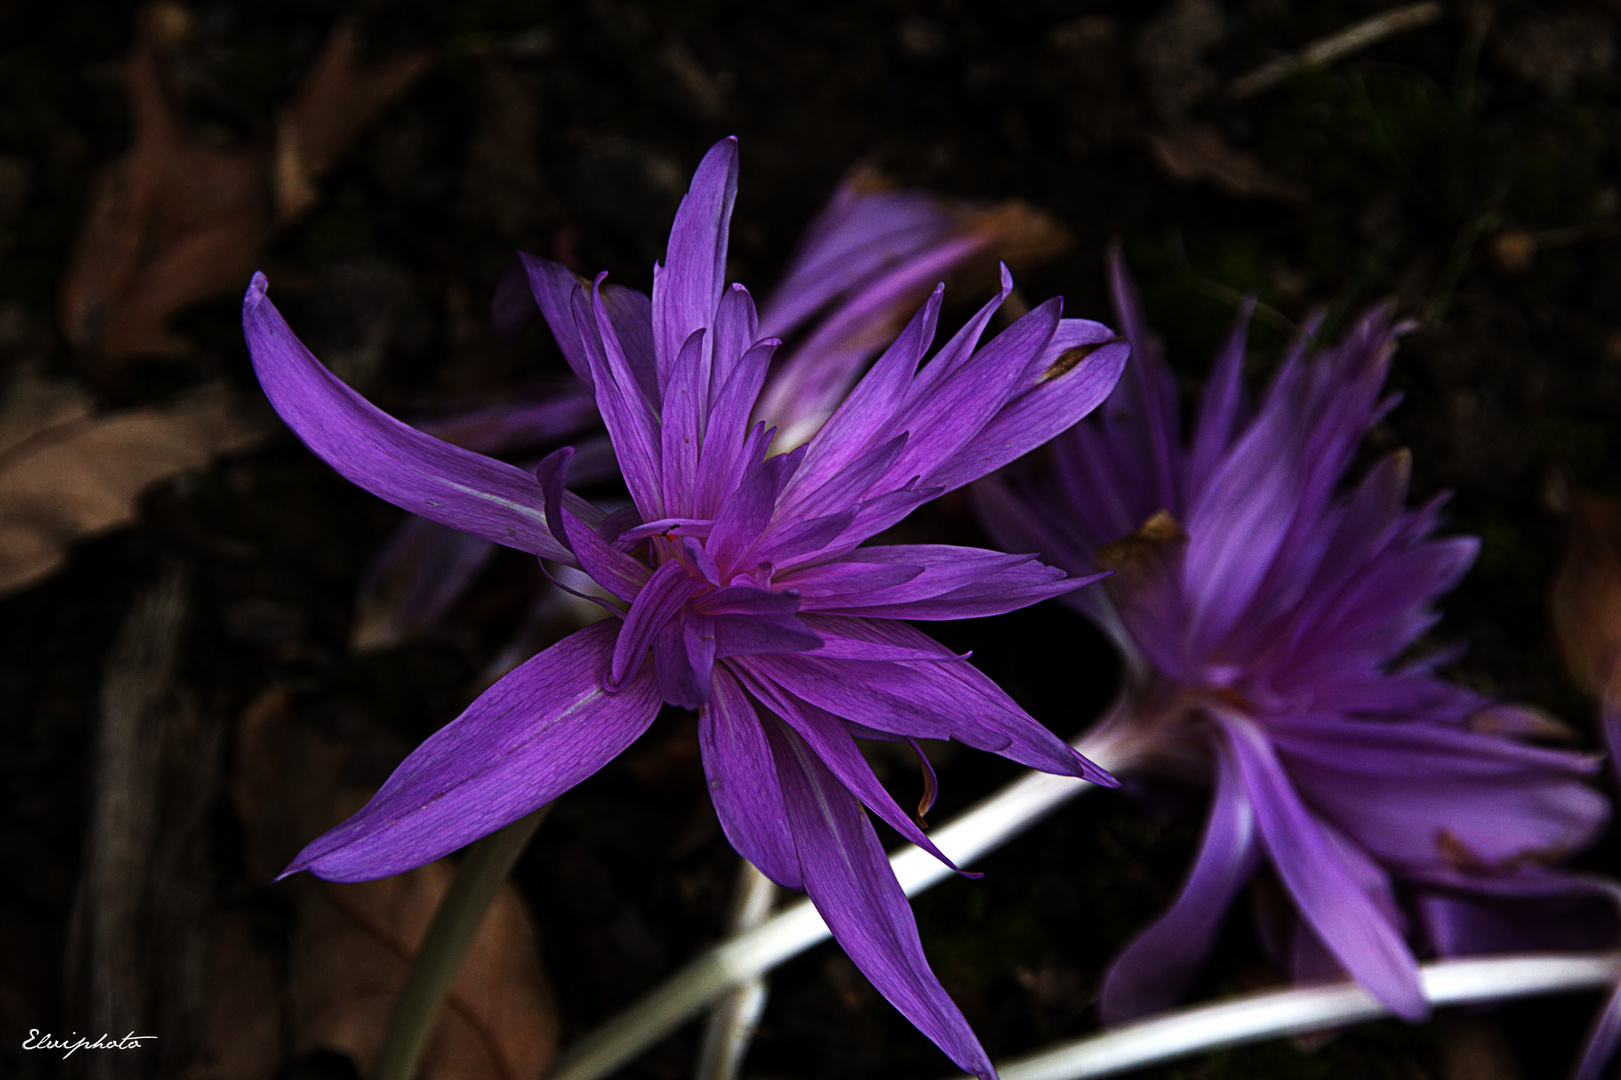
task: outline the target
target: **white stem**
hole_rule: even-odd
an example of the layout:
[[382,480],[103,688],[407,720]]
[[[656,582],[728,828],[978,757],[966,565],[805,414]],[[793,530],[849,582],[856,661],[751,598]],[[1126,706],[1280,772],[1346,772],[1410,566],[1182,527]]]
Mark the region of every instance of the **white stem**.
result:
[[[565,1052],[549,1075],[551,1080],[598,1080],[644,1051],[725,994],[826,939],[830,931],[808,900],[797,901],[755,928],[705,951],[659,988]],[[932,841],[960,867],[1007,842],[1092,785],[1072,777],[1031,772],[930,833]],[[924,850],[909,846],[891,855],[891,866],[906,893],[910,896],[954,875]],[[1101,733],[1078,741],[1075,748],[1105,770],[1115,768],[1124,755],[1118,741]]]
[[[723,998],[711,1014],[694,1074],[695,1080],[735,1080],[765,1006],[768,994],[767,982],[763,975],[748,981]],[[776,895],[776,886],[751,863],[740,859],[730,926],[733,935],[751,929],[768,917]]]
[[[1060,1045],[997,1067],[1002,1080],[1080,1080],[1111,1075],[1219,1049],[1329,1029],[1392,1015],[1366,991],[1352,981],[1332,984],[1252,993],[1212,1004],[1175,1010]],[[1606,988],[1621,976],[1621,952],[1528,954],[1438,961],[1421,966],[1422,988],[1431,1005],[1477,1004],[1541,994]]]

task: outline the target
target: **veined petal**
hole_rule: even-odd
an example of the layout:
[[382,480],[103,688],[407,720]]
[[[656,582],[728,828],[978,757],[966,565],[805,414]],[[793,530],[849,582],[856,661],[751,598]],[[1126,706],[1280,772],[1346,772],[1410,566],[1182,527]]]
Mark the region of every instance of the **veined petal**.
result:
[[1069,429],[1103,403],[1115,389],[1130,354],[1130,346],[1098,322],[1065,319],[1036,359],[1035,370],[978,432],[924,479],[926,483],[950,491],[1002,467]]
[[925,850],[954,872],[962,873],[927,837],[912,816],[903,810],[882,786],[841,720],[813,706],[800,702],[768,685],[745,685],[795,731],[844,788],[910,842]]
[[1224,711],[1216,714],[1255,812],[1259,835],[1279,876],[1305,920],[1346,971],[1382,1003],[1404,1019],[1418,1020],[1428,1016],[1429,1008],[1419,983],[1417,962],[1398,931],[1352,870],[1338,859],[1335,844],[1302,803],[1265,734],[1249,719]]
[[[734,283],[725,290],[716,311],[713,331],[710,383],[705,387],[706,417],[708,413],[707,404],[725,385],[739,361],[761,338],[759,322],[751,295],[743,285]],[[779,338],[781,334],[770,334],[771,339]]]
[[723,499],[737,487],[750,460],[748,422],[765,375],[779,344],[775,339],[768,339],[757,343],[745,352],[714,396],[700,453],[695,492],[695,510],[701,515],[713,517]]
[[857,801],[792,729],[772,716],[764,718],[795,842],[805,889],[841,946],[878,990],[962,1069],[981,1077],[995,1077],[994,1068],[964,1018],[927,965],[909,905],[875,833]]
[[789,829],[780,782],[765,733],[753,702],[722,663],[713,670],[711,696],[699,713],[699,743],[706,778],[721,826],[731,845],[777,884],[796,891],[803,888],[794,840]]
[[306,869],[331,881],[357,881],[393,875],[432,861],[519,818],[563,793],[616,757],[652,723],[661,704],[650,670],[610,694],[601,686],[619,624],[610,622],[588,626],[527,661],[480,696],[461,716],[431,736],[406,759],[373,798],[353,817],[308,845],[282,875]]
[[697,329],[710,327],[723,291],[730,219],[737,188],[737,139],[726,138],[707,151],[675,216],[664,266],[655,268],[652,306],[655,354],[659,359],[660,387],[666,385],[680,346]]
[[1142,932],[1111,962],[1101,990],[1100,1014],[1106,1024],[1113,1024],[1171,1007],[1180,1001],[1209,955],[1232,900],[1251,877],[1258,863],[1254,814],[1232,753],[1223,740],[1217,739],[1216,774],[1209,816],[1199,853],[1171,907]]
[[665,513],[674,516],[695,512],[694,496],[705,420],[708,410],[709,363],[705,329],[699,328],[686,339],[671,371],[662,417],[662,477]]
[[263,274],[256,274],[243,301],[243,328],[254,367],[268,398],[287,424],[313,452],[345,478],[385,500],[422,517],[496,543],[566,562],[573,558],[556,540],[547,525],[542,494],[533,477],[516,467],[456,447],[415,430],[380,411],[334,376],[299,342],[266,295],[268,284]]
[[600,288],[603,279],[601,275],[588,296],[582,288],[573,293],[573,311],[590,364],[597,403],[614,446],[626,484],[643,519],[650,520],[668,516],[662,507],[660,430],[658,420],[637,381],[611,323]]
[[662,563],[650,576],[633,603],[614,647],[608,677],[610,686],[615,687],[637,671],[646,652],[652,645],[655,638],[706,585],[678,561]]
[[593,527],[576,516],[570,501],[573,497],[564,487],[566,469],[573,452],[571,448],[563,448],[547,456],[537,467],[536,476],[543,491],[554,537],[570,553],[572,558],[593,580],[623,600],[633,601],[648,580],[649,570],[644,564],[614,547],[600,536]]

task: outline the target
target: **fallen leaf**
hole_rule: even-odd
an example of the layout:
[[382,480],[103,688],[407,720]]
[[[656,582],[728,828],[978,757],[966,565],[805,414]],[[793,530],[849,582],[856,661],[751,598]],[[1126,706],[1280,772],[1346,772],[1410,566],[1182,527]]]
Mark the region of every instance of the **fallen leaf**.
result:
[[207,992],[195,1056],[183,1074],[184,1080],[272,1080],[280,1071],[284,1040],[280,1001],[279,955],[259,940],[256,921],[246,914],[234,913],[217,917],[207,931],[205,984]]
[[294,104],[280,118],[275,146],[212,147],[198,138],[172,98],[163,73],[167,55],[189,30],[189,17],[178,4],[164,3],[147,7],[138,19],[127,75],[133,121],[133,149],[104,172],[96,185],[74,259],[61,290],[61,321],[66,338],[82,353],[109,361],[136,355],[174,355],[188,352],[187,343],[167,328],[169,317],[195,301],[244,287],[273,231],[314,202],[314,179],[332,164],[362,123],[424,70],[428,58],[414,53],[368,69],[356,65],[354,27],[340,23]]
[[273,177],[278,221],[286,221],[307,209],[316,199],[315,181],[332,166],[357,133],[371,117],[418,78],[431,63],[427,53],[411,52],[368,67],[359,61],[357,32],[352,21],[344,20],[334,30],[295,102],[279,117]]
[[1568,673],[1585,691],[1600,697],[1621,691],[1621,500],[1572,491],[1565,557],[1552,588],[1551,605],[1553,622]]
[[[292,943],[287,987],[289,1044],[296,1057],[327,1050],[348,1056],[363,1075],[370,1070],[410,961],[456,871],[449,860],[441,860],[407,873],[369,882],[337,884],[300,874],[285,884],[295,894],[299,919]],[[556,1055],[559,1027],[553,992],[542,969],[535,928],[516,889],[508,883],[494,902],[455,980],[418,1074],[425,1080],[538,1078]],[[243,823],[250,874],[267,882],[312,838],[361,807],[372,791],[355,783],[353,773],[377,771],[379,751],[362,737],[339,740],[296,718],[287,693],[273,688],[251,705],[240,720],[236,771],[230,793]]]
[[69,544],[135,520],[137,498],[152,484],[254,444],[265,434],[264,424],[241,413],[228,389],[218,384],[195,391],[172,406],[93,415],[77,388],[24,373],[13,385],[0,409],[0,595],[45,577],[65,562]]
[[1208,124],[1189,122],[1144,134],[1155,162],[1170,179],[1185,184],[1208,182],[1239,198],[1265,199],[1294,204],[1305,202],[1308,197],[1304,190],[1277,177],[1254,155],[1228,144],[1218,129]]

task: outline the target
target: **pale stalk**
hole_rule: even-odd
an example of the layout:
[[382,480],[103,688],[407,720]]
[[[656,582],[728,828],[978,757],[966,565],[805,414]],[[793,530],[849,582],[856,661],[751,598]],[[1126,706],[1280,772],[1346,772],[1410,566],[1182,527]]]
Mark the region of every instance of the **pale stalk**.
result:
[[[1113,1075],[1193,1055],[1258,1042],[1328,1030],[1393,1015],[1357,984],[1348,982],[1251,993],[1215,1003],[1171,1011],[1068,1042],[997,1066],[1001,1080],[1076,1080]],[[1433,1006],[1482,1004],[1535,995],[1607,988],[1621,976],[1621,952],[1532,954],[1445,960],[1420,966],[1422,992]]]
[[[767,1000],[768,988],[764,975],[746,982],[724,997],[711,1013],[693,1080],[735,1080]],[[734,935],[753,928],[769,916],[778,888],[748,860],[740,860],[729,929]]]
[[[751,930],[706,950],[662,986],[565,1052],[549,1075],[552,1080],[597,1080],[628,1062],[726,994],[831,936],[827,926],[808,900],[799,900]],[[932,831],[929,836],[948,858],[961,867],[1006,843],[1093,785],[1073,777],[1031,772]],[[921,848],[908,846],[890,855],[891,867],[907,895],[915,895],[954,874]],[[1119,726],[1103,724],[1075,743],[1077,750],[1104,769],[1115,770],[1127,759]]]
[[373,1080],[412,1080],[449,989],[487,913],[516,862],[549,809],[549,803],[470,846],[415,955],[397,999],[372,1072]]

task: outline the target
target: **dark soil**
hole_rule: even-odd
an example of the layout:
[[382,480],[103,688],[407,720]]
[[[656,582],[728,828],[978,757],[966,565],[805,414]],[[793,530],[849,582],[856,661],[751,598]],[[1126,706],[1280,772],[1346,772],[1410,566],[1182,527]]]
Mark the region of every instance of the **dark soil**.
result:
[[[1102,272],[1105,244],[1119,237],[1190,394],[1245,292],[1260,296],[1254,370],[1263,372],[1292,325],[1326,305],[1331,326],[1387,295],[1422,324],[1403,344],[1392,380],[1406,400],[1369,440],[1368,455],[1410,445],[1417,498],[1452,488],[1451,528],[1485,538],[1480,564],[1451,598],[1435,641],[1468,641],[1457,679],[1542,705],[1590,732],[1590,705],[1562,673],[1546,612],[1571,487],[1621,494],[1621,161],[1616,4],[1449,3],[1441,20],[1237,103],[1218,88],[1261,63],[1383,9],[1378,3],[1226,0],[1209,43],[1168,66],[1142,44],[1158,5],[1059,2],[827,3],[322,3],[201,2],[176,78],[187,111],[223,145],[265,139],[336,18],[357,13],[372,54],[424,46],[439,62],[370,126],[321,186],[320,204],[264,256],[284,311],[318,355],[382,333],[385,359],[366,391],[397,415],[561,374],[558,351],[539,334],[508,350],[484,326],[487,297],[516,247],[645,289],[688,174],[711,142],[736,133],[743,167],[728,275],[760,290],[776,279],[803,225],[854,161],[874,160],[903,183],[984,199],[1021,198],[1054,212],[1075,235],[1070,252],[1019,279],[1024,298],[1066,297],[1066,312],[1108,319]],[[79,546],[63,573],[0,603],[0,1068],[26,1076],[56,1076],[59,1064],[18,1049],[29,1028],[84,1031],[82,978],[69,958],[104,664],[135,593],[178,565],[192,584],[174,690],[228,741],[237,717],[267,686],[283,685],[332,731],[376,728],[407,748],[454,715],[520,615],[533,564],[503,556],[433,641],[359,658],[345,647],[358,577],[400,514],[336,477],[286,433],[261,449],[151,492],[135,527]],[[0,319],[0,361],[80,376],[110,407],[159,402],[212,374],[253,387],[235,318],[243,281],[179,320],[193,355],[108,366],[75,355],[57,332],[56,301],[96,171],[130,141],[121,70],[136,13],[132,4],[61,0],[0,6]],[[1094,793],[984,862],[982,882],[952,881],[914,904],[933,964],[993,1055],[1004,1058],[1095,1027],[1094,984],[1104,961],[1174,892],[1198,831],[1197,811]],[[668,714],[633,751],[563,799],[516,871],[537,920],[569,1041],[629,1004],[720,934],[735,861],[708,808],[690,718]],[[1417,1027],[1378,1023],[1308,1047],[1291,1042],[1222,1054],[1150,1073],[1164,1077],[1466,1077],[1468,1054],[1486,1054],[1502,1076],[1559,1077],[1567,1068],[1597,997],[1575,995]],[[762,1077],[935,1077],[949,1063],[871,990],[840,951],[827,944],[782,967],[745,1073]],[[943,628],[1036,716],[1068,735],[1097,713],[1113,691],[1114,664],[1100,637],[1056,607]],[[1145,136],[1189,120],[1211,124],[1302,198],[1242,198],[1214,183],[1181,184],[1158,167]],[[206,875],[217,904],[259,912],[270,940],[287,933],[285,905],[247,879],[233,810],[220,785],[209,810]],[[1195,998],[1274,982],[1241,904]],[[963,750],[941,760],[938,821],[1016,774],[1001,760]],[[690,1073],[696,1027],[654,1049],[623,1075],[669,1079]],[[933,508],[927,526],[972,542],[960,502]],[[342,1075],[346,1060],[290,1062],[283,1076]],[[1595,870],[1618,870],[1613,840],[1586,858]],[[379,304],[403,296],[405,314],[378,330]]]

